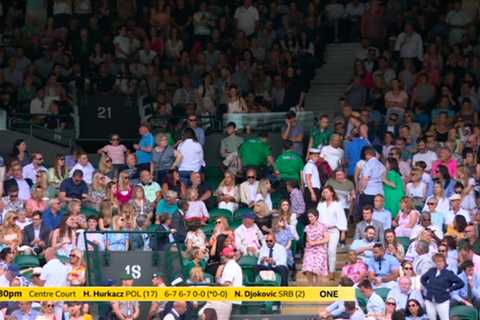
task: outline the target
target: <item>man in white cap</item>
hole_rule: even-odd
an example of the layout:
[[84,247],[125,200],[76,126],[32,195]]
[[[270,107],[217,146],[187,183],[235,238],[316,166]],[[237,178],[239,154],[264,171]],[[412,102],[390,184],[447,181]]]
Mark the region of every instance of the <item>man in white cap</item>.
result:
[[449,226],[453,226],[453,222],[456,215],[463,215],[468,223],[469,223],[471,219],[470,216],[469,212],[461,208],[461,203],[462,199],[461,195],[457,194],[453,194],[449,199],[450,201],[450,205],[451,209],[446,213],[445,218],[445,223]]
[[310,208],[316,208],[317,205],[320,198],[320,194],[321,184],[319,172],[316,164],[319,158],[320,149],[314,148],[310,148],[309,151],[308,160],[304,168],[303,173],[303,179],[305,187],[305,200],[307,209]]

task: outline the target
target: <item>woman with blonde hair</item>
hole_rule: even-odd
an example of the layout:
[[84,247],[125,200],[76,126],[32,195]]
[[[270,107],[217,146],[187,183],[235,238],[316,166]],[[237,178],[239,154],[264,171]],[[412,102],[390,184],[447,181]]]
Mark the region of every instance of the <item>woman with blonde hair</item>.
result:
[[106,190],[106,194],[105,199],[111,202],[112,208],[117,209],[119,208],[119,202],[115,195],[116,195],[118,188],[118,186],[116,182],[114,181],[110,181],[112,182],[107,183]]
[[164,133],[158,133],[155,138],[156,144],[152,151],[152,158],[150,164],[150,171],[152,175],[160,185],[162,185],[170,169],[172,169],[175,162],[178,157],[178,153],[173,147],[169,145],[168,140],[168,136]]
[[89,187],[88,200],[88,206],[98,210],[101,202],[105,198],[106,194],[107,177],[101,172],[96,172],[93,177],[92,183]]
[[100,213],[99,222],[99,229],[102,231],[111,230],[111,229],[113,225],[113,209],[112,202],[106,199],[100,203],[99,209]]
[[468,211],[468,212],[472,213],[476,207],[475,192],[474,188],[476,184],[475,180],[472,174],[466,166],[458,166],[457,168],[456,179],[457,183],[461,183],[463,185],[462,198],[461,208]]
[[256,201],[262,200],[267,206],[270,211],[274,208],[273,207],[271,197],[272,186],[271,185],[270,180],[264,178],[260,180],[257,192]]
[[58,192],[60,184],[64,180],[68,177],[68,169],[65,163],[65,156],[62,154],[57,154],[53,165],[48,171],[48,184]]
[[43,212],[47,209],[48,205],[47,200],[43,197],[45,196],[45,192],[43,188],[39,185],[36,185],[33,189],[32,191],[31,198],[27,200],[26,205],[25,203],[26,214],[27,218],[31,218],[33,212],[35,211],[39,211]]
[[116,190],[115,196],[120,204],[127,203],[131,198],[133,193],[133,189],[129,182],[129,175],[127,171],[124,171],[120,172],[117,184],[117,192]]
[[212,235],[209,242],[210,248],[210,255],[214,257],[217,253],[217,249],[219,245],[219,241],[224,241],[219,238],[225,239],[224,238],[226,237],[231,238],[232,242],[234,239],[234,234],[233,230],[229,226],[227,218],[223,217],[217,217],[215,223],[215,227]]
[[[107,243],[107,247],[109,251],[128,251],[129,243],[129,239],[128,234],[124,233],[110,233],[112,234],[107,234],[106,239]],[[112,231],[124,231],[126,227],[126,221],[125,217],[121,215],[118,215],[113,218],[113,227]]]
[[395,220],[392,221],[392,224],[395,228],[395,233],[397,237],[409,237],[413,229],[417,224],[419,219],[420,214],[414,207],[412,199],[409,197],[403,197],[400,203],[400,211]]
[[16,212],[9,211],[6,215],[3,223],[0,227],[0,247],[4,248],[7,247],[13,248],[17,248],[22,242],[23,237],[22,230],[17,226],[16,221],[18,218]]
[[120,215],[124,217],[125,219],[125,229],[130,230],[135,230],[136,226],[136,213],[134,208],[131,204],[127,203],[125,203],[120,206]]
[[36,182],[33,186],[32,189],[32,193],[36,186],[41,186],[45,192],[45,196],[50,199],[57,197],[58,193],[58,190],[57,190],[49,184],[48,179],[48,173],[45,171],[38,171],[36,174]]
[[73,218],[78,226],[78,227],[82,229],[86,229],[87,228],[86,217],[85,215],[81,213],[81,208],[82,204],[80,200],[76,199],[72,199],[68,204],[68,208],[69,216]]
[[75,248],[71,251],[69,256],[71,269],[67,277],[67,281],[70,286],[82,286],[86,284],[86,266],[83,260],[83,254],[81,250]]
[[98,172],[102,173],[105,176],[112,180],[115,178],[115,169],[112,160],[107,154],[103,153],[99,161],[98,168]]
[[137,216],[140,215],[146,215],[150,218],[153,212],[152,209],[152,205],[146,198],[144,190],[142,186],[137,185],[134,188],[133,198],[129,202],[133,207]]
[[224,172],[224,178],[220,184],[217,190],[218,207],[222,209],[226,209],[231,211],[233,214],[238,208],[238,203],[240,199],[239,189],[235,184],[235,175],[229,171]]
[[254,205],[253,210],[256,215],[256,217],[255,221],[258,227],[265,233],[267,233],[271,231],[272,223],[272,213],[269,209],[265,201],[261,200],[260,201],[256,201]]

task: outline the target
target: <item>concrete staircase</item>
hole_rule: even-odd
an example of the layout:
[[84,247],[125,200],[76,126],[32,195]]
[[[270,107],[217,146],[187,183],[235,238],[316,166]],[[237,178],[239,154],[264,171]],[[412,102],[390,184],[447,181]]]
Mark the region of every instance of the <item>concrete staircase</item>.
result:
[[316,76],[311,84],[311,88],[306,97],[306,109],[321,114],[325,113],[331,116],[338,111],[338,100],[344,93],[347,83],[351,80],[353,69],[353,64],[355,60],[355,56],[360,48],[359,43],[341,43],[327,45],[326,62],[321,68],[317,70]]

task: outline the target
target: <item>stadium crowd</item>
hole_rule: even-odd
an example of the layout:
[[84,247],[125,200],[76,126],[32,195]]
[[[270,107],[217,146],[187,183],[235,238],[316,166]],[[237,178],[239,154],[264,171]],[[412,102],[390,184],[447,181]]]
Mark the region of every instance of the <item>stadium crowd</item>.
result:
[[[321,319],[446,319],[477,315],[480,304],[480,257],[478,195],[480,191],[479,138],[479,106],[480,47],[478,43],[478,1],[329,1],[324,5],[317,1],[226,2],[152,1],[37,0],[33,1],[1,1],[2,28],[0,106],[12,117],[28,112],[34,122],[50,129],[71,129],[75,106],[85,94],[141,96],[152,108],[151,116],[139,126],[140,141],[127,149],[113,127],[110,142],[97,152],[101,159],[93,165],[84,151],[58,156],[48,168],[41,152],[30,152],[25,140],[18,140],[1,164],[3,198],[0,202],[0,286],[82,286],[88,284],[84,252],[95,246],[101,251],[168,250],[173,243],[180,244],[183,257],[182,284],[238,286],[261,282],[286,286],[302,273],[310,285],[337,284],[357,287],[357,302],[336,302],[320,313]],[[308,133],[296,117],[303,109],[313,70],[323,62],[323,48],[327,42],[362,41],[350,82],[334,116],[321,115],[315,128]],[[205,150],[207,136],[200,120],[205,115],[219,118],[225,113],[260,112],[285,112],[282,154],[272,154],[267,132],[237,132],[236,123],[228,123],[219,150]],[[18,302],[0,303],[0,319],[92,319],[89,304]],[[152,303],[148,319],[176,319],[198,313],[198,302]],[[108,319],[140,319],[138,302],[112,303]],[[232,311],[232,303],[208,303],[199,310],[203,319],[227,319]],[[337,252],[348,249],[348,261],[337,274]],[[219,153],[220,166],[205,163],[204,151]],[[25,268],[21,260],[40,256],[41,266]],[[131,273],[115,279],[123,286],[136,285]],[[151,279],[154,286],[170,285],[159,272]],[[153,236],[139,236],[128,231],[154,231]],[[179,118],[184,120],[179,131],[169,124]],[[153,123],[163,122],[159,133],[151,129]]]

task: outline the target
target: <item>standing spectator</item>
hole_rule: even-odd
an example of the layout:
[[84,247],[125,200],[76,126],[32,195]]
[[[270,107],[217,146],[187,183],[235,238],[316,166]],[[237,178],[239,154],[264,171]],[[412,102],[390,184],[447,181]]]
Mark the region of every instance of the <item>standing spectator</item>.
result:
[[423,49],[423,42],[422,38],[415,30],[411,23],[406,23],[404,31],[398,35],[395,45],[395,51],[399,52],[400,58],[405,59],[409,59],[416,60],[417,63],[423,61],[424,56]]
[[141,169],[149,169],[150,164],[152,157],[152,150],[154,146],[155,140],[153,136],[150,132],[150,128],[147,123],[143,123],[139,128],[139,133],[141,136],[139,143],[133,146],[136,151],[135,153],[137,158],[138,168]]
[[282,129],[282,138],[285,142],[285,140],[289,140],[293,142],[293,151],[303,157],[303,150],[304,130],[303,126],[297,122],[296,114],[293,110],[286,113],[286,125]]
[[440,254],[434,254],[433,259],[436,266],[428,270],[421,278],[421,282],[425,289],[425,301],[427,314],[429,319],[436,319],[437,315],[439,316],[440,320],[445,320],[449,319],[450,295],[456,290],[461,289],[464,285],[463,281],[451,271],[445,268],[447,267],[446,260],[444,256]]
[[168,144],[168,138],[166,134],[162,133],[158,133],[156,136],[156,145],[152,151],[152,157],[150,167],[150,173],[155,179],[158,184],[162,185],[167,175],[168,171],[172,169],[176,159],[178,155],[174,148]]
[[185,128],[183,132],[182,142],[178,146],[176,151],[180,154],[177,158],[179,162],[174,164],[178,165],[178,169],[180,174],[181,181],[186,185],[189,185],[191,181],[191,174],[194,172],[199,172],[206,165],[204,159],[204,152],[201,144],[197,141],[195,131],[191,128]]
[[284,182],[291,179],[300,182],[300,174],[304,167],[304,163],[300,154],[297,153],[293,150],[294,144],[291,140],[283,140],[283,147],[284,151],[276,158],[275,164],[276,174],[282,182],[282,190],[284,187]]
[[328,260],[330,281],[335,279],[336,259],[337,247],[340,239],[340,235],[347,231],[347,221],[344,209],[339,201],[334,189],[330,186],[327,186],[323,189],[321,202],[318,204],[317,209],[319,213],[319,222],[328,228]]
[[389,157],[386,162],[388,172],[386,176],[383,180],[384,185],[385,199],[385,208],[391,212],[393,220],[396,218],[400,211],[400,200],[404,197],[405,193],[404,188],[404,183],[398,166],[398,162],[395,158]]
[[328,144],[330,140],[332,133],[329,127],[329,120],[328,115],[321,115],[318,121],[318,127],[313,128],[310,133],[310,137],[309,141],[308,148],[315,148],[322,149],[322,147]]
[[234,16],[236,24],[237,30],[242,31],[248,37],[252,35],[255,31],[259,20],[259,14],[257,8],[254,7],[251,0],[243,0],[243,6],[238,7],[235,12]]
[[226,127],[227,137],[221,140],[220,150],[220,154],[224,160],[221,164],[231,171],[236,174],[240,172],[242,164],[240,163],[239,154],[239,149],[245,139],[237,135],[236,124],[233,122],[229,122]]
[[241,287],[243,284],[243,276],[241,268],[235,259],[235,251],[230,247],[225,247],[222,251],[222,255],[225,261],[224,265],[217,270],[217,274],[216,279],[217,279],[217,283],[223,286]]
[[259,172],[263,172],[266,167],[274,165],[274,160],[271,154],[271,149],[268,143],[268,132],[262,132],[257,136],[246,139],[240,147],[239,152],[240,158],[242,162],[242,167],[255,167]]
[[368,204],[373,206],[374,202],[374,197],[378,194],[383,194],[383,180],[386,173],[386,169],[384,165],[376,158],[376,151],[370,147],[365,150],[365,158],[366,162],[362,169],[360,174],[359,189],[360,193],[359,198],[359,207],[363,208],[364,205]]
[[189,127],[194,130],[197,140],[202,146],[205,146],[206,139],[205,136],[205,132],[203,128],[199,126],[199,120],[197,116],[193,114],[194,115],[189,115],[187,119],[188,121],[188,127]]
[[329,237],[328,228],[319,221],[319,212],[315,209],[308,209],[308,215],[309,225],[305,227],[306,237],[306,244],[303,262],[303,267],[302,271],[306,274],[309,283],[316,285],[321,284],[320,277],[328,276],[328,250],[327,246],[329,241]]
[[308,209],[315,207],[320,199],[320,193],[321,183],[318,169],[316,164],[319,158],[320,150],[312,147],[309,151],[308,161],[305,165],[303,172],[303,181],[305,189],[305,202]]
[[128,150],[120,141],[120,136],[117,134],[112,134],[110,140],[110,144],[106,145],[102,148],[97,151],[98,154],[105,153],[112,159],[112,163],[114,167],[117,172],[121,166],[125,165],[125,156]]

